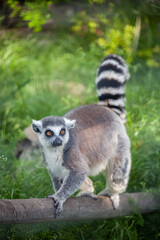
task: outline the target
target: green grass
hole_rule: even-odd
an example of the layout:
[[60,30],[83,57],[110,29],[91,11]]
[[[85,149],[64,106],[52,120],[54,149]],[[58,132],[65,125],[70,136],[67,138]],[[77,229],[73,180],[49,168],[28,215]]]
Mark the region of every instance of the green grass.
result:
[[[18,140],[23,136],[22,130],[30,124],[32,119],[39,119],[48,115],[62,115],[70,109],[80,105],[97,102],[96,89],[94,83],[97,69],[101,60],[104,56],[103,51],[89,46],[87,48],[82,41],[78,41],[77,37],[58,33],[53,35],[51,33],[44,37],[43,34],[35,35],[29,35],[23,38],[6,34],[1,38],[0,43],[2,47],[0,53],[0,57],[1,63],[0,68],[1,72],[0,79],[1,90],[0,101],[1,105],[0,114],[0,198],[4,199],[11,198],[22,198],[43,197],[52,191],[52,186],[49,175],[42,160],[42,157],[34,156],[32,160],[19,160],[14,157],[14,149]],[[138,61],[130,65],[131,78],[127,84],[127,131],[131,139],[132,161],[132,166],[129,184],[127,192],[158,190],[160,186],[160,132],[159,77],[160,69],[155,69],[147,68],[143,62]],[[0,229],[1,239],[92,239],[149,239],[157,239],[160,234],[160,217],[159,213],[142,216],[137,213],[130,216],[108,220],[73,223],[53,224],[45,224],[14,226],[2,226]],[[93,178],[96,192],[102,190],[105,184],[105,179],[103,173]]]

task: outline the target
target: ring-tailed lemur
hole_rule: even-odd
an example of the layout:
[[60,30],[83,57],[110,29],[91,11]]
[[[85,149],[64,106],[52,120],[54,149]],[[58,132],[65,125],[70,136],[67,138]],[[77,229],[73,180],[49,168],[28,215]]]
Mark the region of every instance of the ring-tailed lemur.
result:
[[114,55],[108,55],[102,62],[99,69],[96,80],[97,89],[98,89],[99,104],[85,105],[72,110],[62,117],[52,116],[44,118],[38,121],[33,120],[32,126],[38,137],[42,148],[42,153],[52,180],[55,194],[47,196],[54,199],[55,203],[55,216],[59,215],[63,208],[63,204],[67,198],[73,194],[78,189],[82,190],[79,195],[88,195],[95,197],[93,193],[94,190],[92,182],[87,175],[95,176],[102,170],[106,170],[107,187],[98,195],[105,195],[109,196],[115,209],[119,206],[119,194],[125,191],[127,187],[131,165],[130,146],[130,142],[123,122],[125,122],[125,85],[126,81],[129,77],[128,69],[124,61],[121,57]]

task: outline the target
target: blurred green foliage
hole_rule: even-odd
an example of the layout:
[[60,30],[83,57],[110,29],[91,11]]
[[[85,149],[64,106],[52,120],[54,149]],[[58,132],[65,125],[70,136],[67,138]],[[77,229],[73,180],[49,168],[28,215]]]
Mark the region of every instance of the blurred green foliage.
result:
[[[31,119],[39,119],[48,115],[63,115],[69,110],[78,106],[97,102],[96,88],[94,82],[99,64],[105,55],[112,52],[121,55],[127,60],[132,78],[127,82],[126,94],[127,98],[126,106],[127,110],[127,131],[131,140],[132,160],[132,166],[129,184],[127,192],[160,190],[160,127],[159,80],[160,70],[159,21],[158,8],[145,4],[140,1],[125,1],[125,4],[117,6],[112,3],[104,7],[105,1],[95,0],[90,2],[91,12],[87,7],[72,16],[70,23],[65,29],[51,29],[47,32],[25,34],[18,29],[8,31],[0,30],[1,35],[0,42],[0,84],[1,88],[0,95],[0,198],[20,198],[43,197],[52,192],[52,186],[49,175],[42,160],[40,153],[32,156],[31,160],[21,159],[15,159],[14,150],[17,145],[17,141],[23,137],[23,129],[31,123]],[[160,234],[160,213],[142,216],[136,212],[132,215],[109,220],[75,223],[47,224],[15,226],[0,226],[0,233],[1,239],[87,239],[143,239],[147,240],[158,239]],[[30,22],[34,22],[30,26],[39,31],[43,23],[40,19],[47,15],[48,2],[42,3],[37,8],[38,1],[26,2],[28,7],[21,9],[17,9],[17,1],[10,1],[12,9],[23,15]],[[96,194],[105,187],[105,178],[102,172],[101,174],[92,178]],[[56,0],[56,4],[64,2]],[[38,11],[36,18],[33,14]]]
[[42,25],[44,25],[50,17],[49,10],[49,5],[53,2],[51,1],[41,1],[37,0],[32,2],[28,1],[24,1],[24,6],[20,5],[21,1],[7,0],[7,3],[12,10],[12,12],[10,15],[11,19],[12,17],[16,17],[18,15],[20,16],[22,20],[28,22],[28,27],[33,29],[35,31],[33,32],[38,32],[42,30]]
[[98,13],[93,16],[88,15],[86,11],[82,11],[76,15],[76,16],[73,20],[74,24],[72,28],[73,31],[89,40],[93,47],[97,48],[98,47],[102,49],[104,53],[104,55],[108,55],[109,53],[113,53],[118,54],[124,57],[129,62],[133,60],[133,43],[134,37],[135,27],[126,23],[119,21],[119,17],[116,13],[114,17],[114,22],[110,21],[110,15],[114,13],[114,9],[111,4],[111,6],[109,9],[109,13],[107,12],[102,14]]
[[31,2],[26,0],[24,1],[18,0],[20,1],[7,0],[7,3],[11,10],[10,18],[19,16],[24,21],[28,23],[28,27],[32,29],[36,32],[42,31],[42,26],[49,20],[51,20],[53,24],[57,21],[55,12],[61,4],[69,3],[69,8],[71,11],[70,17],[66,17],[66,30],[71,31],[79,36],[84,37],[88,44],[101,48],[105,54],[112,52],[119,54],[127,59],[128,62],[132,62],[135,57],[146,59],[148,66],[159,67],[158,55],[160,54],[159,40],[160,36],[160,6],[157,0],[152,1],[146,0],[135,1],[127,0],[126,1],[120,0],[116,2],[112,1],[96,0],[87,0],[82,2],[83,10],[77,12],[72,9],[72,5],[73,1],[62,1],[58,0],[54,2],[50,0],[46,1],[39,0],[35,0]]

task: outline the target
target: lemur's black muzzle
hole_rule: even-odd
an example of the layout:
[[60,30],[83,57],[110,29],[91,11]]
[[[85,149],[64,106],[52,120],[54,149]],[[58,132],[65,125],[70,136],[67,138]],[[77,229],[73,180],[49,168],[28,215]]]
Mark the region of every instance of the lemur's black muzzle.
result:
[[60,138],[56,137],[56,139],[52,142],[52,146],[55,147],[61,146],[62,144],[62,140]]

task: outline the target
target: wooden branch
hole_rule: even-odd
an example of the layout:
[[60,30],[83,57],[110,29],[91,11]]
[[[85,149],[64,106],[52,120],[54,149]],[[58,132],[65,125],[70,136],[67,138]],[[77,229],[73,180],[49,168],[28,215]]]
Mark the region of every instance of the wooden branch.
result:
[[123,216],[128,215],[134,211],[138,211],[141,213],[149,213],[157,211],[159,208],[159,202],[157,198],[152,196],[150,193],[129,193],[127,194],[122,194],[120,197],[120,205],[118,209],[114,210],[109,198],[100,196],[97,200],[95,200],[89,197],[74,197],[68,199],[65,203],[63,213],[59,217],[55,219],[53,214],[54,210],[54,203],[52,199],[46,199],[48,198],[40,199],[18,199],[4,200],[0,200],[0,224],[6,224],[29,223],[33,223],[53,221],[72,220],[97,219],[102,219],[113,218],[119,216]]

